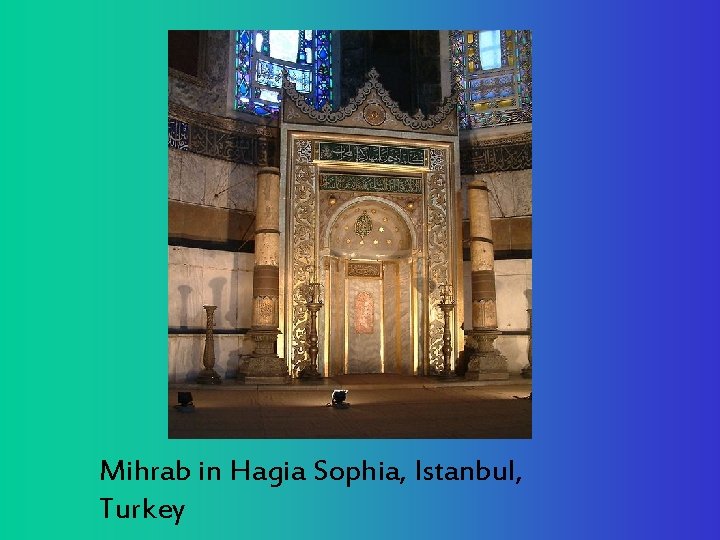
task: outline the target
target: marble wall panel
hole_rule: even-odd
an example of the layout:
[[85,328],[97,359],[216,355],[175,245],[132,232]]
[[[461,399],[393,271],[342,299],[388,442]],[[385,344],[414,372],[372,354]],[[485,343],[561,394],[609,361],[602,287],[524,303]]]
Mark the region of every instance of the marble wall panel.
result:
[[228,208],[228,200],[229,174],[232,164],[228,161],[206,158],[202,158],[205,165],[205,173],[204,194],[201,202],[205,205],[223,208]]
[[385,373],[397,373],[401,372],[401,365],[400,336],[403,330],[400,318],[398,270],[398,265],[393,263],[383,263],[383,314],[384,336],[384,369]]
[[176,383],[194,382],[202,365],[202,359],[205,335],[170,335],[168,341],[169,377],[169,382]]
[[336,375],[344,372],[345,356],[345,262],[335,259],[330,261],[331,283],[331,300],[327,308],[330,318],[330,350],[328,362],[329,364],[329,371],[331,375]]
[[[357,279],[347,279],[348,293],[348,373],[381,373],[381,315],[380,311],[382,298],[381,280]],[[373,299],[373,333],[357,333],[356,328],[356,322],[361,323],[360,319],[363,315],[354,309],[356,298],[362,292],[369,293]],[[368,325],[358,324],[361,329]]]
[[505,260],[500,260],[496,262],[495,271],[496,276],[503,275],[530,275],[532,271],[532,259],[507,259]]
[[496,280],[498,323],[498,330],[523,330],[528,328],[528,316],[527,309],[531,307],[532,273],[532,260],[527,259],[496,261]]
[[169,168],[169,198],[187,203],[255,212],[256,166],[238,164],[223,160],[211,158],[194,153],[170,149]]
[[254,268],[254,255],[247,253],[235,253],[235,264],[234,268],[242,272],[253,272]]
[[502,335],[497,338],[495,342],[496,349],[502,353],[507,358],[508,364],[508,370],[511,372],[518,372],[528,364],[528,336],[522,335]]
[[532,195],[531,170],[519,170],[521,171],[495,172],[482,175],[486,181],[491,194],[490,199],[491,217],[515,217],[532,215]]
[[168,198],[174,200],[180,200],[181,194],[181,184],[182,162],[184,151],[169,148],[168,179]]
[[202,204],[204,196],[206,162],[208,159],[193,153],[187,152],[183,157],[181,171],[180,200],[189,203]]
[[191,266],[202,266],[203,262],[203,249],[188,248],[177,246],[168,246],[168,261],[170,265],[177,264]]
[[499,330],[517,330],[526,329],[528,325],[527,300],[525,293],[527,281],[526,276],[522,275],[496,275],[497,313]]
[[204,286],[202,296],[203,304],[208,304],[217,306],[214,320],[216,329],[231,329],[236,327],[237,315],[237,298],[233,299],[234,294],[233,287],[233,272],[229,269],[218,269],[205,267],[202,272]]
[[210,304],[219,306],[215,316],[215,328],[222,329],[249,328],[251,324],[253,254],[249,254],[169,246],[168,292],[169,327],[205,328],[206,322],[203,304]]
[[[168,341],[169,366],[168,375],[169,383],[194,383],[199,372],[202,367],[202,360],[205,342],[205,335],[174,334],[169,336]],[[246,335],[214,335],[215,364],[214,369],[220,374],[223,379],[235,379],[240,355],[250,354],[253,350],[255,343]]]
[[414,341],[412,331],[412,325],[411,286],[411,265],[406,262],[402,262],[399,267],[399,273],[398,278],[399,282],[398,289],[399,287],[400,306],[399,325],[402,330],[400,334],[401,354],[401,373],[410,375],[414,375]]
[[202,267],[194,266],[171,264],[168,270],[168,323],[170,327],[204,328],[206,323],[202,297],[203,297],[204,285]]
[[224,269],[228,270],[236,268],[237,253],[218,250],[202,250],[202,264],[204,268]]
[[230,163],[230,168],[228,174],[228,183],[227,202],[228,208],[251,212],[255,212],[255,203],[256,175],[257,167],[249,165]]
[[485,180],[490,191],[489,203],[491,218],[528,216],[532,215],[532,169],[513,171],[488,173],[472,176],[463,176],[461,180],[460,207],[464,221],[469,219],[468,208],[468,196],[466,187],[468,182],[474,178],[480,178]]

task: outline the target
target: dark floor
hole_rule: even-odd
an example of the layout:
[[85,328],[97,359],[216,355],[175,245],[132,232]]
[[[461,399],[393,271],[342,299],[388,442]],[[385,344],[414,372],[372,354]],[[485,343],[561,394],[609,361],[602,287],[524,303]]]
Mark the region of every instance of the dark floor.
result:
[[[169,389],[169,438],[460,438],[531,438],[531,400],[514,398],[527,396],[531,390],[531,381],[515,378],[508,381],[442,383],[430,378],[383,375],[351,375],[323,381],[320,385],[296,383],[286,386],[244,386],[228,382],[220,386],[172,385]],[[324,406],[330,401],[331,389],[341,387],[350,390],[348,396],[349,408],[340,410]],[[179,390],[191,390],[196,409],[191,413],[181,413],[174,408]]]

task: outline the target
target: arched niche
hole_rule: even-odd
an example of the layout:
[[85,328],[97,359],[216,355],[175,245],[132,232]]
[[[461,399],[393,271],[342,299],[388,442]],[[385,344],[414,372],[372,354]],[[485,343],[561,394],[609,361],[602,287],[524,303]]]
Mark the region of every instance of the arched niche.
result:
[[[345,259],[357,259],[380,260],[400,259],[409,257],[417,244],[417,235],[405,212],[396,204],[378,197],[366,196],[353,199],[343,204],[330,219],[324,240],[324,246],[328,248],[330,256]],[[358,220],[370,224],[370,230],[365,234],[358,234]],[[368,217],[363,220],[363,215]]]
[[412,315],[416,301],[413,292],[413,275],[416,262],[413,256],[417,241],[417,236],[409,216],[397,204],[377,196],[358,196],[342,204],[331,216],[324,237],[328,302],[326,307],[327,331],[324,336],[329,354],[327,368],[331,375],[350,373],[379,373],[412,374],[417,372],[417,357],[413,344],[415,333]]

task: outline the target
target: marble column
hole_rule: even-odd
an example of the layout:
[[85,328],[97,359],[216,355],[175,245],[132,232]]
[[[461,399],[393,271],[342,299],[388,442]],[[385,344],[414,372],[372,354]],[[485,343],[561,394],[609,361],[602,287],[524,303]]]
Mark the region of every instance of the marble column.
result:
[[488,187],[485,181],[476,179],[468,183],[468,209],[470,225],[471,277],[472,307],[472,330],[466,332],[466,348],[471,350],[466,378],[476,380],[486,380],[505,379],[509,377],[506,358],[494,346],[495,340],[500,333],[497,328],[496,293],[495,287],[494,256]]
[[241,361],[239,373],[246,384],[281,384],[289,382],[288,369],[285,360],[277,356],[277,340],[279,333],[279,257],[280,243],[279,220],[279,169],[272,167],[262,167],[257,172],[255,235],[255,257],[253,281],[252,326],[249,333],[255,343],[254,353]]

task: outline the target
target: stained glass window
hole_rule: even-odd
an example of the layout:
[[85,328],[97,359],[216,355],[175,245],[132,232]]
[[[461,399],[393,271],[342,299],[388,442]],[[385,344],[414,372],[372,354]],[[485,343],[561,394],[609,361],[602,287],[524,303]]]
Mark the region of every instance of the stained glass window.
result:
[[531,121],[532,97],[531,58],[531,32],[524,30],[450,30],[451,71],[454,90],[459,94],[458,110],[460,128],[465,129]]
[[241,30],[236,32],[236,64],[235,109],[263,116],[276,115],[279,109],[283,72],[287,71],[289,80],[294,83],[298,91],[306,96],[307,101],[319,110],[326,104],[332,104],[332,83],[331,30]]

